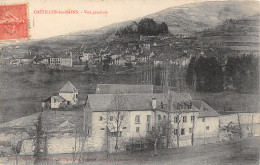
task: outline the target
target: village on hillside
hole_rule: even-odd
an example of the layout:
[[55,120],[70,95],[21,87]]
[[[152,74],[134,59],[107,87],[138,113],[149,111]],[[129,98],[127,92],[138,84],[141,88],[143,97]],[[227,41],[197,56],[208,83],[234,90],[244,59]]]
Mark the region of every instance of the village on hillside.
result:
[[[256,2],[245,3],[241,2],[200,2],[173,7],[142,17],[105,26],[99,29],[76,31],[41,39],[27,38],[18,42],[14,40],[5,43],[0,41],[0,164],[21,165],[100,164],[175,164],[179,165],[186,164],[198,165],[219,164],[229,165],[234,164],[259,164],[260,153],[259,72],[259,10],[255,8]],[[77,27],[77,23],[69,19],[70,25],[66,28]],[[12,20],[17,18],[6,13],[5,18]],[[38,27],[35,17],[33,17],[33,28]]]

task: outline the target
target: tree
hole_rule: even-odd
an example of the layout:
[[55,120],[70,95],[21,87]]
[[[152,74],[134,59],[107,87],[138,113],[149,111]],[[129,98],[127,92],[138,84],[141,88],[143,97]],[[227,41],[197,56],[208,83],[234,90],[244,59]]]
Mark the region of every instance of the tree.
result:
[[168,27],[166,23],[164,22],[161,24],[157,24],[153,19],[149,18],[145,18],[141,20],[140,21],[138,24],[138,33],[141,35],[152,35],[167,34],[168,32]]
[[215,57],[204,57],[200,56],[196,62],[194,69],[196,74],[197,80],[197,85],[196,89],[199,91],[206,92],[221,92],[223,89],[224,76],[221,65],[218,62]]
[[162,69],[161,65],[159,65],[155,67],[155,85],[157,86],[161,86],[161,78],[162,80],[161,75]]
[[108,71],[108,70],[110,66],[109,64],[110,64],[112,59],[109,55],[104,61],[103,59],[103,71]]
[[114,94],[110,105],[107,113],[107,121],[109,121],[108,124],[107,128],[109,129],[108,132],[110,137],[115,137],[115,148],[117,154],[119,147],[119,145],[118,147],[119,137],[123,136],[122,135],[122,129],[125,124],[127,115],[128,115],[127,108],[127,99],[123,95],[115,94]]
[[194,69],[196,61],[196,58],[194,57],[192,57],[189,64],[188,65],[186,77],[186,82],[189,87],[192,88],[194,83],[194,73],[195,75]]
[[242,133],[242,129],[241,125],[240,116],[238,112],[237,113],[238,125],[238,129],[239,133],[238,131],[239,135],[240,140],[241,139],[243,135]]
[[38,116],[37,122],[35,126],[36,126],[36,138],[34,144],[34,153],[33,158],[34,156],[35,162],[33,163],[37,164],[40,164],[42,162],[43,156],[44,153],[42,152],[43,148],[42,146],[43,140],[43,135],[44,135],[42,123],[42,113],[40,113],[39,118]]
[[225,75],[229,81],[226,82],[230,84],[231,84],[235,87],[238,92],[243,93],[253,93],[257,91],[258,91],[258,87],[259,81],[258,77],[259,73],[259,57],[255,57],[252,55],[245,55],[241,57],[229,57],[226,64],[225,71]]
[[151,131],[148,131],[147,135],[146,135],[145,139],[148,144],[148,146],[154,149],[154,153],[155,157],[157,155],[157,151],[158,147],[163,147],[164,145],[163,139],[169,135],[173,134],[172,133],[172,129],[171,121],[165,120],[167,121],[161,121],[155,125]]

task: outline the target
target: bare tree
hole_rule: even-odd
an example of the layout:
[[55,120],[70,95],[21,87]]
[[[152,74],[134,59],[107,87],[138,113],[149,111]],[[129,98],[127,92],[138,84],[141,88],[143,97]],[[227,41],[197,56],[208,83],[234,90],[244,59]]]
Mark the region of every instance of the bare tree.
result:
[[108,113],[107,118],[108,124],[108,128],[110,128],[109,132],[110,136],[115,137],[115,149],[117,153],[119,148],[118,144],[119,138],[120,137],[122,136],[122,128],[125,124],[126,120],[125,120],[128,114],[127,109],[127,99],[123,95],[115,94],[114,94],[112,99],[111,102],[111,103],[107,112]]
[[241,140],[242,136],[242,131],[240,117],[239,112],[237,112],[238,125],[239,137]]

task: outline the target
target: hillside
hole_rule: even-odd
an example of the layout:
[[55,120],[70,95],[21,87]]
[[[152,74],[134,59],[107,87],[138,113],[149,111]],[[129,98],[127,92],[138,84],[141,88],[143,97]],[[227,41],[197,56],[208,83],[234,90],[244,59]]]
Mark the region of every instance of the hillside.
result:
[[[225,2],[206,2],[190,4],[176,7],[172,7],[156,13],[149,15],[144,17],[153,18],[157,22],[165,22],[168,26],[169,32],[175,35],[191,35],[195,33],[206,29],[213,28],[222,23],[227,19],[240,19],[255,15],[259,13],[258,6],[259,8],[259,3],[255,1],[256,2]],[[76,33],[39,40],[21,43],[17,45],[21,48],[17,49],[9,49],[0,53],[4,56],[11,55],[23,56],[29,52],[45,53],[65,51],[81,51],[89,47],[98,48],[106,45],[106,41],[114,37],[116,30],[122,27],[129,25],[132,21],[127,21],[125,22],[117,23],[104,27],[100,29],[88,31],[81,31]],[[131,20],[137,22],[143,18],[139,18],[135,20]]]
[[226,20],[223,24],[219,25],[215,28],[206,30],[198,33],[198,42],[203,42],[204,47],[212,47],[216,46],[221,47],[228,47],[233,50],[238,51],[240,51],[240,53],[259,53],[259,21],[260,15],[255,15],[246,18],[240,19],[234,19]]

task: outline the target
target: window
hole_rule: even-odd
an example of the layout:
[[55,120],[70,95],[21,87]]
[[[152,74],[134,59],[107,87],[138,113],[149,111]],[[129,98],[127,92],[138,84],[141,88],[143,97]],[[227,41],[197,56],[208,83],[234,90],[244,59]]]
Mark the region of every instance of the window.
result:
[[101,128],[100,130],[105,130],[105,128]]
[[128,127],[123,127],[123,129],[126,129]]
[[181,130],[181,135],[185,135],[185,129],[183,127]]
[[158,121],[162,120],[161,119],[161,115],[158,115]]
[[135,123],[140,123],[140,115],[136,115],[135,118]]
[[103,117],[101,115],[99,119],[101,122],[103,119]]
[[164,120],[167,120],[166,116],[164,116]]
[[202,122],[205,122],[205,118],[202,118]]
[[191,116],[191,122],[194,122],[195,120],[195,116]]
[[192,128],[189,128],[189,133],[192,133]]
[[119,132],[110,132],[110,136],[113,137],[121,137],[122,135],[122,131],[117,131]]
[[148,122],[147,127],[147,131],[150,131],[150,124]]
[[140,127],[136,127],[136,133],[139,133],[140,131]]
[[151,115],[147,115],[147,122],[150,123],[151,121]]
[[124,118],[123,116],[120,116],[120,117],[121,122]]
[[209,126],[206,126],[206,130],[209,130]]
[[113,116],[110,116],[110,121],[113,121]]
[[54,99],[54,103],[56,103],[56,99]]
[[174,117],[174,123],[178,123],[178,117]]
[[174,135],[177,135],[178,133],[178,129],[174,129]]
[[183,122],[187,122],[187,116],[183,116]]

